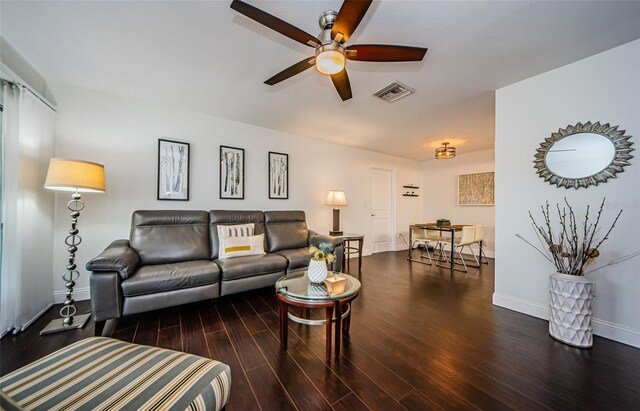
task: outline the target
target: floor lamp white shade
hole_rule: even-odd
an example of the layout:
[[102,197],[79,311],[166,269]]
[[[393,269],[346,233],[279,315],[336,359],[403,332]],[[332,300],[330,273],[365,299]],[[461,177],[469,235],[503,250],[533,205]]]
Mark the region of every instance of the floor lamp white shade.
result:
[[51,158],[44,187],[51,190],[60,191],[85,192],[104,193],[105,189],[104,166],[101,164],[80,160],[57,158]]

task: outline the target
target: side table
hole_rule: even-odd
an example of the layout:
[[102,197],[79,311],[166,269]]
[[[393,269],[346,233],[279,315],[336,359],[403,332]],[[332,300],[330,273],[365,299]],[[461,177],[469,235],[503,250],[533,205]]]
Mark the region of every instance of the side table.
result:
[[[275,287],[279,305],[279,330],[281,347],[286,350],[288,339],[288,319],[304,325],[324,325],[326,329],[326,362],[331,361],[332,341],[332,327],[335,323],[335,357],[339,359],[342,332],[348,333],[351,319],[351,301],[358,296],[361,286],[360,282],[352,276],[342,273],[333,273],[345,278],[344,287],[337,292],[330,292],[324,283],[310,283],[305,271],[284,276],[277,281]],[[321,308],[325,309],[325,319],[311,319],[298,317],[288,311],[290,306],[306,309]]]
[[350,256],[357,254],[358,256],[358,274],[362,273],[361,272],[362,262],[362,256],[364,240],[364,235],[360,234],[352,233],[345,233],[341,236],[344,241],[344,251],[342,264],[343,270],[346,264],[347,269],[350,273]]

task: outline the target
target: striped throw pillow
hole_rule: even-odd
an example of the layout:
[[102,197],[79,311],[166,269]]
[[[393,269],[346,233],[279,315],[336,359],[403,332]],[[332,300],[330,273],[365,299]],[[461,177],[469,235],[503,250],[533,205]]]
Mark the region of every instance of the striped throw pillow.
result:
[[227,236],[223,237],[224,248],[220,250],[219,257],[221,259],[253,255],[261,255],[265,254],[264,249],[264,234],[241,237],[231,237]]
[[218,250],[218,256],[224,255],[224,250],[226,246],[225,242],[225,238],[230,237],[248,237],[254,235],[255,227],[254,223],[246,223],[248,224],[228,225],[218,225],[217,227],[218,241],[219,245]]

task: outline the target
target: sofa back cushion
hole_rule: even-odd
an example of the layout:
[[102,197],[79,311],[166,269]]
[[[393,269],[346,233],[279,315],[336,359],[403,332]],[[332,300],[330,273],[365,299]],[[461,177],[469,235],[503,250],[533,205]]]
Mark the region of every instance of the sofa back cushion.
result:
[[254,235],[265,234],[265,220],[264,213],[260,211],[230,210],[211,210],[209,213],[209,235],[211,246],[209,257],[211,259],[217,259],[219,256],[219,252],[218,225],[235,225],[253,223],[254,225]]
[[267,252],[273,252],[281,250],[308,247],[308,231],[306,223],[306,217],[304,211],[294,210],[290,211],[265,211],[265,222],[267,238]]
[[139,254],[142,265],[147,265],[182,262],[184,261],[209,259],[210,251],[210,245],[208,231],[208,224],[209,218],[206,211],[177,210],[141,210],[133,212],[130,238],[130,246]]

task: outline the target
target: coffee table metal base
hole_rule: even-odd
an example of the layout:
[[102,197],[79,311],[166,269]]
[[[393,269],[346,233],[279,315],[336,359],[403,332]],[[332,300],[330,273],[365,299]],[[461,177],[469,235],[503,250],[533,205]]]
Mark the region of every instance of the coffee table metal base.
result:
[[[332,340],[335,338],[335,359],[339,358],[341,345],[341,332],[349,333],[351,314],[351,306],[350,302],[357,297],[357,293],[342,300],[328,301],[324,301],[304,300],[291,298],[276,292],[279,304],[279,330],[281,347],[286,350],[288,343],[288,319],[306,325],[325,325],[326,329],[326,361],[331,362]],[[293,306],[301,308],[325,308],[325,319],[314,320],[301,318],[289,313],[289,306]],[[335,337],[333,335],[332,324],[335,324]]]

